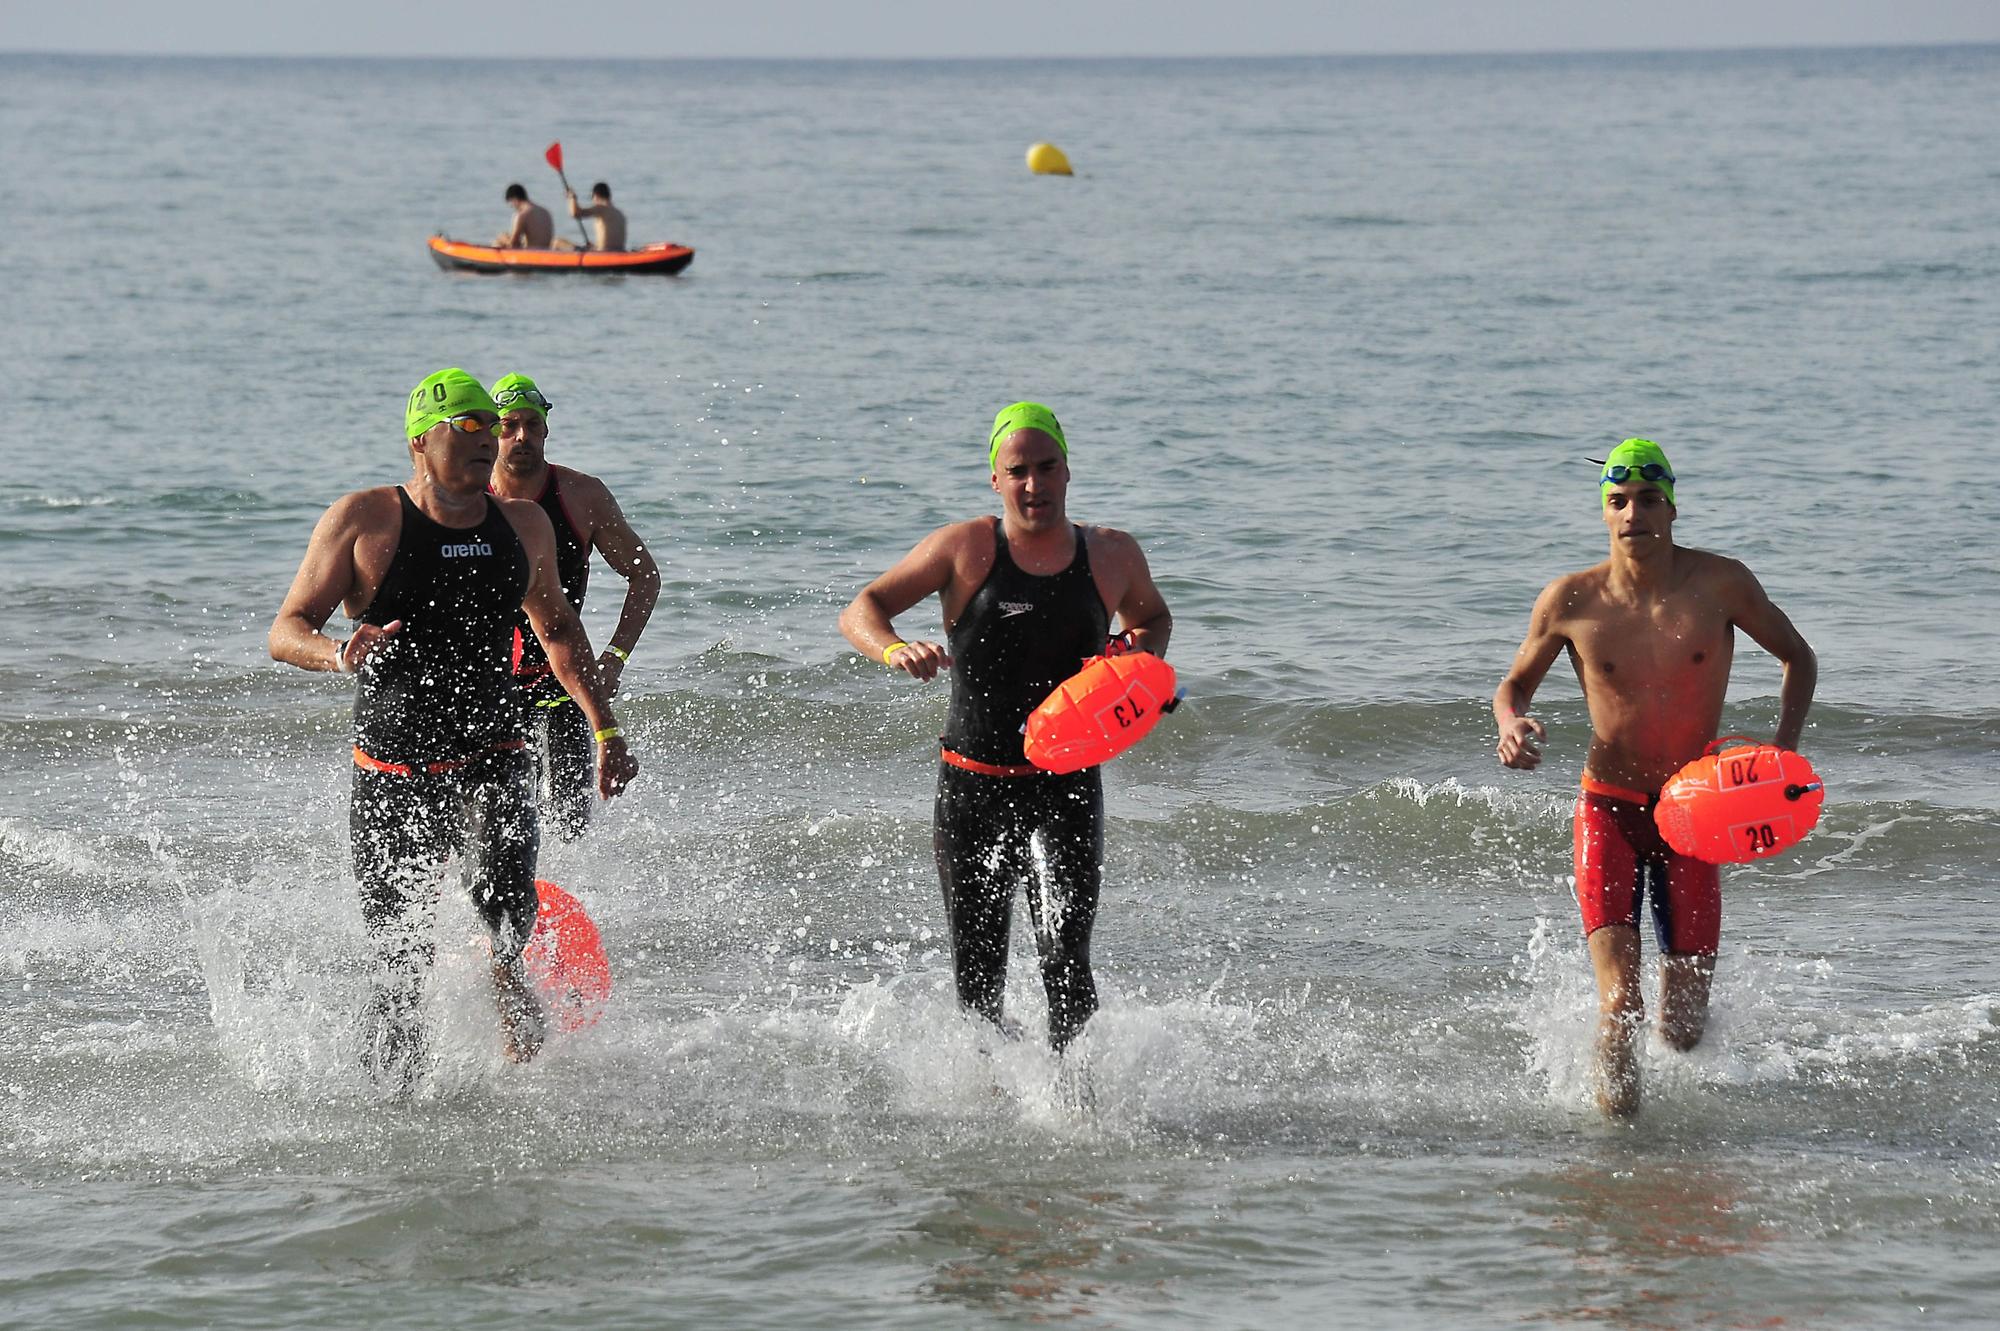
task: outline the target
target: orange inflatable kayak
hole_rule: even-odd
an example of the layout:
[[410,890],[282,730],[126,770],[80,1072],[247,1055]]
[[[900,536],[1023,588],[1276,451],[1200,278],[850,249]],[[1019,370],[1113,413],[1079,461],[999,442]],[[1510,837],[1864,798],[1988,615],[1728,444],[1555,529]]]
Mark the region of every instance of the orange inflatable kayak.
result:
[[694,249],[665,241],[621,252],[550,249],[514,249],[468,243],[433,234],[428,243],[432,259],[443,269],[491,273],[514,272],[566,272],[675,274],[686,268],[693,258]]

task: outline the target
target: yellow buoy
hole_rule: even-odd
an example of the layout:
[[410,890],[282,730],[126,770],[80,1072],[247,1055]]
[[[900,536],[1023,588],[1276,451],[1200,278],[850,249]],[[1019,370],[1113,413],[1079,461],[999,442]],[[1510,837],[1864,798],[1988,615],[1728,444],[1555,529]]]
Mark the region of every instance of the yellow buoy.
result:
[[1026,154],[1027,165],[1031,172],[1043,174],[1073,175],[1069,160],[1060,149],[1048,143],[1039,142],[1030,146]]

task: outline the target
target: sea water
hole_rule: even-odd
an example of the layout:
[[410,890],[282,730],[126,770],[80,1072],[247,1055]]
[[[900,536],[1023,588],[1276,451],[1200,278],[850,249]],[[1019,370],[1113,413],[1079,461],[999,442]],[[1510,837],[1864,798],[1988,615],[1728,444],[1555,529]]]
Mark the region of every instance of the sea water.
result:
[[[1247,62],[579,63],[0,58],[4,416],[12,480],[0,503],[0,1322],[10,1326],[1125,1326],[1981,1326],[2000,1302],[2000,826],[1995,355],[2000,339],[2000,48]],[[349,1032],[367,977],[346,841],[348,681],[270,663],[263,639],[320,511],[344,491],[404,479],[403,396],[445,364],[535,375],[554,400],[550,456],[604,477],[663,566],[665,587],[618,704],[644,773],[579,845],[548,844],[541,866],[596,914],[618,979],[605,1019],[523,1069],[502,1062],[471,909],[447,891],[437,927],[438,1066],[409,1103],[385,1101],[355,1071]],[[1645,1112],[1608,1126],[1589,1105],[1594,999],[1570,891],[1568,813],[1589,730],[1575,683],[1559,665],[1536,702],[1552,733],[1540,772],[1499,769],[1487,701],[1547,580],[1604,556],[1591,458],[1630,433],[1661,440],[1680,471],[1678,539],[1744,559],[1819,652],[1820,690],[1802,745],[1830,784],[1821,827],[1789,855],[1730,872],[1710,1035],[1690,1056],[1644,1047]],[[935,525],[988,511],[985,423],[1020,396],[1052,403],[1073,443],[1072,513],[1137,536],[1171,605],[1187,705],[1108,773],[1107,868],[1094,954],[1105,1005],[1079,1044],[1096,1112],[1069,1107],[1046,1045],[1031,941],[1018,923],[1007,997],[1028,1038],[997,1044],[955,1008],[928,830],[944,695],[852,654],[833,625],[846,599]],[[697,248],[679,279],[478,278],[435,270],[424,237],[497,234],[510,180],[561,206],[542,148],[560,138],[575,183],[608,180],[641,239]],[[1769,735],[1779,668],[1740,642],[1727,728]],[[1021,154],[1042,139],[1070,154],[1075,179],[1031,177]],[[586,622],[608,634],[622,584],[600,568]],[[898,620],[904,634],[939,635],[934,602]]]

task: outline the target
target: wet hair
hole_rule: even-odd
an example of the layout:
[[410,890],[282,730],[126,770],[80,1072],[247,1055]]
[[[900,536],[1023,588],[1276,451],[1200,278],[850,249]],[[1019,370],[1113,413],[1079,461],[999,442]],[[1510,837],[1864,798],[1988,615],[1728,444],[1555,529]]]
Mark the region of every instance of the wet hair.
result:
[[611,190],[607,183],[599,181],[592,186],[592,194],[596,197],[600,197],[608,202],[612,199]]
[[518,183],[513,183],[508,186],[505,192],[505,201],[511,202],[528,200],[528,196],[524,186]]

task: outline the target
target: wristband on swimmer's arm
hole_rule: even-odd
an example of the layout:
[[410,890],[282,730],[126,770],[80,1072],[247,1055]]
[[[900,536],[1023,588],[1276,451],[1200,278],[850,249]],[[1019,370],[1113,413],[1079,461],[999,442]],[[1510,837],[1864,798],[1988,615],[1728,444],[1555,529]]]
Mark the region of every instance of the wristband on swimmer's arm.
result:
[[901,640],[897,640],[885,646],[882,651],[881,658],[884,665],[893,667],[892,655],[896,651],[909,648],[909,644]]
[[615,738],[622,738],[622,728],[618,726],[612,726],[594,730],[593,735],[594,742],[601,744]]
[[347,664],[346,651],[352,640],[351,638],[343,640],[333,640],[336,673],[352,673],[352,668]]
[[622,662],[629,662],[630,656],[629,651],[620,648],[614,644],[607,643],[606,650],[610,653],[614,655]]

